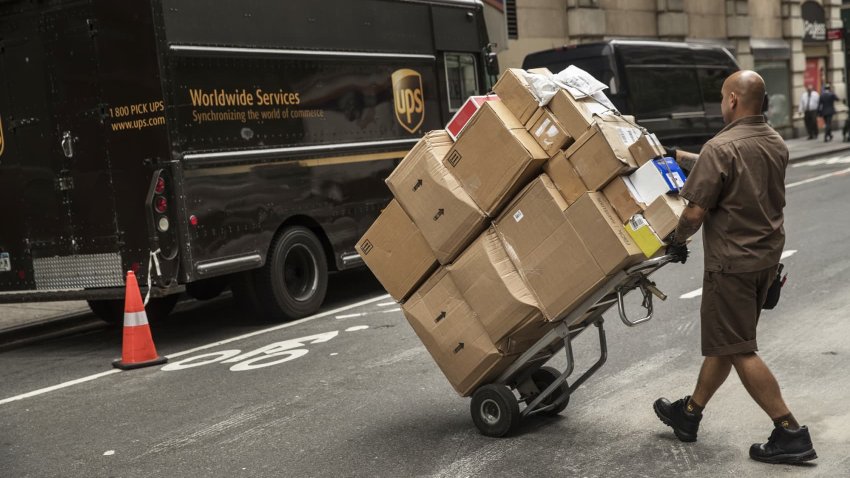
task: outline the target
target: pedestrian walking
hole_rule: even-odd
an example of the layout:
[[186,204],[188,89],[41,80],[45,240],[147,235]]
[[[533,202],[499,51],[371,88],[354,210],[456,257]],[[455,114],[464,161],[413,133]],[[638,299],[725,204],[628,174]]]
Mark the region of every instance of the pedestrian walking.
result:
[[838,100],[837,96],[833,93],[829,84],[826,84],[823,92],[820,96],[818,110],[818,114],[824,119],[825,127],[825,134],[824,141],[828,142],[832,140],[832,119],[835,112],[835,108],[834,104]]
[[808,139],[816,139],[819,133],[818,130],[817,120],[820,97],[819,93],[815,91],[811,84],[806,84],[806,90],[802,94],[799,102],[798,111],[804,115],[804,122],[808,135]]
[[672,428],[677,438],[687,442],[695,442],[703,412],[709,401],[734,368],[749,394],[773,421],[774,428],[766,443],[753,444],[749,452],[752,459],[769,463],[796,463],[817,458],[808,428],[799,424],[783,399],[777,380],[758,354],[756,327],[769,287],[774,280],[785,241],[783,210],[785,203],[784,181],[789,152],[781,136],[766,124],[761,109],[765,88],[764,80],[756,72],[745,70],[733,74],[723,83],[721,109],[726,126],[704,146],[699,155],[678,151],[676,159],[693,162],[693,169],[680,194],[689,201],[667,250],[684,263],[687,258],[686,240],[702,226],[704,242],[704,266],[703,293],[700,311],[702,352],[704,359],[693,394],[672,402],[662,397],[652,405],[661,421]]

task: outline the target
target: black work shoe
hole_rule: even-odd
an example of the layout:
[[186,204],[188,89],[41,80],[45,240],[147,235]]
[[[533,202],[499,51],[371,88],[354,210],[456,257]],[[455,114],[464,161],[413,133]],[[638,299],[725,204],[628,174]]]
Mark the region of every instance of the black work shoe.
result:
[[807,426],[803,426],[797,430],[789,430],[783,427],[775,427],[767,442],[762,444],[753,444],[750,449],[750,458],[762,462],[774,464],[794,464],[816,459],[817,455],[814,449]]
[[654,402],[653,407],[656,414],[663,423],[673,428],[674,433],[678,439],[684,442],[693,442],[697,440],[697,433],[702,415],[687,412],[686,407],[691,396],[687,396],[682,399],[677,400],[671,403],[666,398],[660,398]]

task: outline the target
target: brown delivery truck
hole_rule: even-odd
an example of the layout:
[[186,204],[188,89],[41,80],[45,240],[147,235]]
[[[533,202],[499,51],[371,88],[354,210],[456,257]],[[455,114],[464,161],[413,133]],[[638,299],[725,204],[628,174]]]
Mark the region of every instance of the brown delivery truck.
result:
[[425,131],[441,128],[468,96],[487,92],[496,65],[490,50],[480,1],[317,0],[298,2],[264,0],[214,3],[198,0],[51,0],[0,2],[0,201],[4,205],[0,234],[0,302],[84,299],[106,320],[120,320],[125,271],[135,270],[144,289],[151,289],[150,315],[166,315],[183,291],[199,299],[214,297],[230,284],[239,299],[270,319],[290,319],[315,313],[324,299],[329,273],[362,265],[353,245],[391,198],[383,180]]

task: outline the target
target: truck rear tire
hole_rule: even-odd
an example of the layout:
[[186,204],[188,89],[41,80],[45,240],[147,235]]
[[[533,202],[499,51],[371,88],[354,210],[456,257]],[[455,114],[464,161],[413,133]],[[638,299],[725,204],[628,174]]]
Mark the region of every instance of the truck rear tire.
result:
[[254,293],[265,318],[272,321],[285,321],[305,317],[318,311],[324,300],[327,291],[328,277],[327,260],[321,242],[312,231],[305,227],[295,226],[280,231],[272,243],[264,266],[253,272]]
[[[118,299],[107,299],[103,300],[87,300],[88,304],[92,312],[102,320],[113,325],[122,325],[124,312],[124,300]],[[179,294],[173,294],[163,297],[155,298],[151,298],[147,306],[145,306],[146,315],[150,323],[158,322],[163,320],[169,315],[176,305],[179,298]]]

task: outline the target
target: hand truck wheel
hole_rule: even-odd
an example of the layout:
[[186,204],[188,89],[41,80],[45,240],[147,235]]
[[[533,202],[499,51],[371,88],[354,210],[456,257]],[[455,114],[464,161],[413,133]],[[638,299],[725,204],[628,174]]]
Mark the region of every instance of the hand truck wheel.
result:
[[473,422],[482,434],[491,437],[502,437],[509,433],[520,421],[520,414],[518,400],[507,386],[496,384],[487,384],[477,389],[472,395],[471,410]]
[[[561,412],[568,406],[570,398],[569,393],[569,386],[565,381],[548,397],[541,402],[541,406],[546,406],[551,404],[565,396],[567,397],[558,406],[544,412],[540,412],[540,415],[551,416],[557,415]],[[545,366],[539,369],[532,374],[531,378],[538,389],[542,392],[557,379],[558,379],[562,373],[553,367]]]

